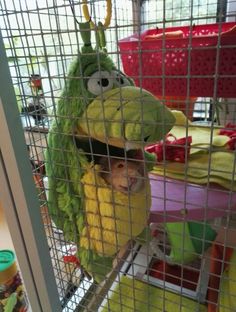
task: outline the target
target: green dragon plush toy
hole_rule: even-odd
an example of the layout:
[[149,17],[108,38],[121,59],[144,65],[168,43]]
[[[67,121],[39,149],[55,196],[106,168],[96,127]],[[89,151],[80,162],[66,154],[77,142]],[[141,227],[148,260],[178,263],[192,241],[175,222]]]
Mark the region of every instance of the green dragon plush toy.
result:
[[[143,190],[134,194],[125,194],[121,192],[112,190],[101,176],[99,170],[99,165],[96,161],[96,155],[108,150],[109,155],[135,157],[140,154],[148,161],[153,160],[153,156],[143,153],[145,145],[161,140],[174,124],[175,119],[170,110],[163,105],[150,93],[134,86],[132,81],[117,69],[107,53],[93,49],[91,45],[90,32],[81,32],[84,45],[72,65],[66,78],[64,90],[58,102],[55,117],[48,136],[48,148],[46,154],[46,167],[49,185],[48,200],[50,216],[57,226],[62,229],[66,238],[76,243],[78,247],[78,256],[83,267],[98,281],[102,280],[112,267],[112,263],[118,251],[130,240],[141,234],[145,228],[151,203],[151,197],[149,180],[147,176]],[[83,29],[90,26],[85,23]]]

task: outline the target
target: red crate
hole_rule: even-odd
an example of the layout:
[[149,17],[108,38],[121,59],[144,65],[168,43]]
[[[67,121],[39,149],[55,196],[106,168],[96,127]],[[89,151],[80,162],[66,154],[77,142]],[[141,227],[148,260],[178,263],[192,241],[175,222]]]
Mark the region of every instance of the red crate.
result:
[[[151,29],[143,32],[141,35],[135,34],[119,41],[119,45],[124,71],[127,75],[133,78],[137,86],[143,87],[157,96],[163,95],[163,89],[166,96],[189,96],[194,97],[198,96],[207,97],[236,97],[236,23],[223,23],[221,24],[198,25],[190,27],[174,27],[165,29],[165,39],[163,35],[163,29]],[[178,32],[181,31],[180,35],[176,33],[176,36],[169,37],[170,32]],[[160,38],[149,38],[160,34]]]

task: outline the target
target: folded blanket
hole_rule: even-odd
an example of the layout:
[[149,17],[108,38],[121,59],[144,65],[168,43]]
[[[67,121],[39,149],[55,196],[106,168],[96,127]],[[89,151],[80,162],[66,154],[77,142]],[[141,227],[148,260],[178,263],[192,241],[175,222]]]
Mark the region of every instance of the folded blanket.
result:
[[[217,183],[222,186],[228,189],[236,190],[234,171],[235,154],[229,147],[229,141],[232,139],[224,132],[220,128],[212,129],[206,126],[198,126],[188,120],[182,112],[178,111],[172,111],[176,118],[176,122],[169,135],[175,138],[179,142],[185,138],[191,138],[191,144],[187,159],[184,157],[183,161],[174,161],[167,157],[167,150],[163,153],[164,159],[170,159],[167,161],[161,162],[161,160],[152,172],[160,175],[164,175],[175,179],[186,180],[189,182],[200,184],[205,184],[209,182]],[[184,155],[187,148],[187,140],[186,144],[182,144],[178,149],[183,149]],[[166,150],[165,143],[162,147]],[[163,159],[159,157],[158,159]]]
[[234,172],[235,170],[235,156],[233,152],[229,151],[219,152],[214,152],[210,154],[204,154],[190,155],[187,163],[168,162],[167,164],[159,164],[154,167],[153,173],[160,175],[164,175],[171,178],[182,180],[186,180],[189,182],[200,184],[205,184],[209,182],[216,183],[228,189],[236,190],[236,176]]
[[230,139],[227,135],[220,135],[220,128],[216,128],[212,129],[208,126],[200,126],[190,122],[181,111],[172,111],[176,119],[175,126],[171,129],[170,133],[178,139],[191,136],[192,137],[192,141],[191,145],[190,154],[198,153],[200,152],[205,153],[211,150],[217,150],[221,149],[228,150],[227,143]]

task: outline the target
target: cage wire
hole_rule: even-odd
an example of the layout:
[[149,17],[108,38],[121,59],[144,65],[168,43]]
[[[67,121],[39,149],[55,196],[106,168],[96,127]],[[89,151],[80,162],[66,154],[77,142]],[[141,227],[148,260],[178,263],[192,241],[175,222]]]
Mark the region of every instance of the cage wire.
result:
[[[0,0],[0,25],[29,155],[51,259],[63,311],[213,311],[235,311],[236,262],[235,253],[235,136],[235,82],[236,76],[235,1],[198,0],[134,1],[112,0],[112,21],[105,31],[107,55],[115,64],[106,63],[96,47],[98,30],[92,30],[91,45],[94,49],[90,54],[92,61],[82,57],[84,43],[79,23],[86,21],[82,10],[83,1],[67,0]],[[87,3],[91,19],[96,25],[105,18],[107,7],[106,1],[94,0]],[[86,259],[93,256],[93,262],[86,268],[78,252],[86,246],[90,250]],[[146,106],[162,103],[158,113],[161,118],[157,119],[155,111],[146,119]],[[59,192],[61,197],[50,211],[49,192]],[[82,62],[75,73],[68,74],[71,63],[76,57]],[[138,107],[127,116],[126,108],[134,100]],[[96,280],[92,264],[100,272],[106,272],[102,279]],[[156,160],[143,158],[144,151],[156,154]],[[76,96],[68,91],[74,80],[78,90]],[[152,134],[160,128],[163,135],[153,142]],[[133,89],[133,80],[137,88],[134,98],[124,91]],[[176,119],[175,125],[167,117],[170,108]],[[85,218],[81,238],[79,213]],[[83,114],[75,114],[76,103],[80,103]],[[53,145],[49,134],[58,138],[58,145]],[[107,261],[112,257],[112,266],[107,273]],[[79,207],[73,211],[71,204],[72,199]],[[44,168],[49,165],[54,169],[49,172]],[[63,174],[59,175],[59,166]],[[73,153],[76,147],[76,158]]]

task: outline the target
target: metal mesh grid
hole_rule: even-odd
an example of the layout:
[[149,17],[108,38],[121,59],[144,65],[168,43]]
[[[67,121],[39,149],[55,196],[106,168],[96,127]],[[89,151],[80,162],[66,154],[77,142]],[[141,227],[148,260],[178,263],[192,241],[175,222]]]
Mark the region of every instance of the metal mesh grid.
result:
[[[188,57],[187,84],[187,91],[184,98],[163,98],[167,96],[165,81],[165,63],[162,64],[162,100],[187,114],[191,114],[193,123],[182,122],[178,130],[184,137],[195,135],[192,131],[195,126],[199,133],[207,132],[207,142],[199,142],[190,148],[197,153],[191,158],[197,159],[198,152],[202,155],[204,163],[190,162],[188,156],[187,143],[176,146],[184,149],[185,160],[182,164],[178,162],[182,175],[175,174],[170,170],[165,147],[169,144],[164,141],[164,156],[151,176],[152,200],[157,205],[163,202],[163,211],[154,208],[151,219],[147,210],[145,223],[149,218],[152,233],[151,244],[130,243],[124,246],[117,257],[117,267],[102,285],[97,285],[86,271],[78,267],[74,257],[76,248],[76,238],[69,242],[50,218],[47,207],[47,194],[48,188],[44,163],[44,153],[48,147],[47,134],[53,119],[62,117],[69,120],[71,116],[56,116],[56,107],[66,80],[69,65],[82,45],[79,29],[74,17],[69,1],[8,1],[0,0],[0,25],[4,40],[13,82],[21,116],[36,186],[38,190],[41,210],[59,294],[64,311],[86,310],[91,311],[119,311],[140,311],[145,309],[149,311],[173,311],[173,307],[181,311],[205,311],[218,305],[220,311],[234,311],[233,301],[235,294],[229,287],[235,284],[234,263],[228,264],[231,258],[228,255],[235,246],[234,235],[235,231],[234,218],[235,164],[234,149],[226,154],[233,155],[230,166],[214,167],[214,163],[218,158],[214,154],[224,147],[214,142],[218,125],[225,127],[228,122],[235,123],[235,99],[217,98],[217,86],[220,47],[220,40],[217,41],[217,47],[214,91],[211,98],[198,96],[194,101],[195,105],[194,113],[190,107],[190,71],[192,59]],[[133,34],[133,31],[141,31],[154,27],[165,28],[176,26],[211,24],[219,21],[219,33],[223,22],[234,19],[234,10],[227,11],[227,3],[223,1],[153,1],[113,1],[113,15],[111,24],[106,32],[108,53],[119,70],[123,70],[118,41]],[[189,222],[202,226],[198,238],[191,227],[190,236],[195,244],[202,243],[195,253],[194,260],[184,263],[185,238],[189,233]],[[94,21],[99,21],[104,15],[105,5],[104,1],[91,1],[90,6]],[[40,97],[29,82],[33,75],[40,75],[43,92]],[[176,244],[182,253],[178,266],[174,265],[168,257]],[[207,222],[218,233],[214,243],[206,238]],[[141,33],[139,32],[139,80],[141,84],[145,77],[142,73]],[[193,171],[201,170],[206,173],[204,182],[194,183]],[[82,21],[81,3],[77,1],[72,1],[77,20]],[[181,231],[168,226],[171,217],[173,222],[183,225]],[[131,155],[127,152],[116,156],[127,163]],[[104,153],[88,150],[92,160]],[[217,193],[223,197],[224,206],[216,205]],[[177,205],[179,213],[171,214],[167,207]],[[106,170],[110,171],[112,151],[108,150],[109,165]],[[124,100],[119,87],[120,96],[113,101],[120,103]],[[188,51],[190,56],[192,38],[190,32]],[[219,190],[218,184],[226,183],[227,187]],[[212,177],[218,177],[217,183],[212,185]],[[230,295],[231,307],[226,300],[226,295]],[[181,196],[177,197],[170,195],[179,191]],[[181,244],[174,243],[172,233],[175,237]],[[228,272],[223,265],[219,266],[221,262],[228,265]],[[130,240],[134,238],[131,224]],[[120,232],[116,227],[114,236]],[[102,120],[106,113],[103,107]],[[215,265],[219,271],[212,271]],[[131,200],[128,204],[131,213]],[[142,133],[143,143],[146,136]],[[202,127],[199,121],[208,127]],[[66,153],[66,147],[60,147]],[[214,257],[218,258],[218,267]],[[209,274],[213,281],[209,283]],[[93,36],[92,45],[96,44]],[[31,102],[32,111],[28,110]],[[108,149],[107,143],[102,147]],[[210,249],[206,248],[207,244],[211,245]],[[232,124],[229,129],[235,130]],[[157,294],[154,301],[153,293]],[[78,97],[82,102],[84,97]],[[204,153],[210,157],[204,158]],[[216,206],[212,207],[211,200]],[[141,115],[140,122],[144,121]],[[170,293],[177,294],[171,297]],[[115,197],[113,190],[113,202]],[[89,146],[94,143],[90,141]]]

